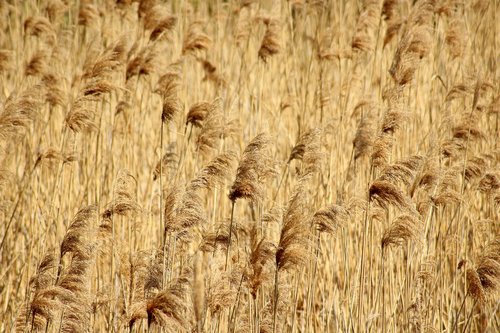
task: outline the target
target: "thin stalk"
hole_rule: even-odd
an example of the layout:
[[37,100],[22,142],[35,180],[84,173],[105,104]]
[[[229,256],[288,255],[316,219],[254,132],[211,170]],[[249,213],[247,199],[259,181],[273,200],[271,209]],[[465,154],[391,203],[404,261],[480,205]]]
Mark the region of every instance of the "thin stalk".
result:
[[[165,231],[165,227],[163,219],[163,208],[162,210],[163,204],[163,156],[164,140],[163,129],[164,125],[163,121],[161,121],[160,128],[160,173],[159,177],[160,187],[160,205],[159,220],[160,230],[161,230]],[[164,248],[166,239],[165,238],[165,232],[163,232],[163,235],[161,240],[162,248]]]
[[258,305],[258,296],[257,294],[255,298],[253,298],[254,308],[254,315],[255,323],[254,327],[255,333],[259,333],[260,331],[260,317]]
[[228,263],[229,259],[231,242],[232,238],[232,230],[234,213],[235,201],[232,201],[231,213],[229,231],[228,240],[228,244],[226,250],[226,254],[225,271],[227,271]]
[[290,163],[288,162],[285,167],[285,170],[284,170],[279,183],[275,194],[273,198],[273,202],[275,202],[284,179],[285,179],[285,176],[288,177],[289,165]]
[[[370,205],[369,195],[367,192],[367,200],[364,219],[363,226],[362,246],[361,251],[360,266],[359,283],[358,306],[357,310],[358,312],[358,330],[360,329],[362,313],[361,304],[361,300],[363,292],[364,268],[365,251],[366,243],[366,237],[368,225]],[[373,166],[370,167],[369,177],[371,180],[371,175],[373,170]]]
[[234,332],[236,324],[236,319],[238,312],[239,305],[240,301],[241,289],[244,277],[243,273],[239,284],[236,301],[236,303],[228,319],[228,333]]
[[316,244],[315,255],[314,270],[313,268],[312,274],[308,288],[307,296],[306,321],[310,319],[309,318],[311,311],[313,301],[314,297],[314,283],[316,275],[318,265],[318,261],[320,250],[320,240],[321,234],[318,230],[317,235]]
[[382,332],[385,332],[385,313],[386,315],[385,306],[385,288],[384,269],[384,257],[383,248],[381,251],[381,269],[382,279],[381,277],[382,283],[382,301],[381,299],[382,305]]
[[277,318],[278,302],[279,292],[278,288],[279,270],[278,266],[276,264],[275,277],[274,295],[274,299],[273,318],[273,333],[276,333],[277,323]]
[[292,311],[291,330],[289,330],[293,333],[295,332],[295,319],[297,311],[298,301],[298,293],[300,280],[302,279],[302,276],[304,272],[303,270],[300,275],[297,279],[295,287],[294,303],[292,304],[294,304],[293,313]]
[[463,300],[459,309],[456,314],[455,323],[453,328],[452,333],[456,332],[458,328],[458,323],[460,314],[465,304],[467,297],[467,295],[466,295]]
[[477,300],[474,300],[474,302],[470,311],[464,328],[462,332],[463,333],[465,333],[472,317],[473,312],[474,310],[474,308],[477,302]]

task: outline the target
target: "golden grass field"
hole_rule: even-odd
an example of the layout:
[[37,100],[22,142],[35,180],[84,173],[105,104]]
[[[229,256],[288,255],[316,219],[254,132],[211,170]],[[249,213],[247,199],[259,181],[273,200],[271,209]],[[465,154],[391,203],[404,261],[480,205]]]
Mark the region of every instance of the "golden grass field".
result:
[[499,0],[369,0],[363,1],[133,0],[2,0],[0,10],[0,332],[252,332],[500,332],[500,4]]

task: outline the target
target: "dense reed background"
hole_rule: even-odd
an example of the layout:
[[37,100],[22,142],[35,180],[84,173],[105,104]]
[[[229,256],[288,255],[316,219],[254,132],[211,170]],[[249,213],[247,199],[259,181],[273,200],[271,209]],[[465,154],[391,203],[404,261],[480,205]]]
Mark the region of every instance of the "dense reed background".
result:
[[498,332],[500,328],[500,83],[500,6],[497,0],[238,1],[128,0],[63,1],[57,0],[0,1],[0,331],[35,332]]

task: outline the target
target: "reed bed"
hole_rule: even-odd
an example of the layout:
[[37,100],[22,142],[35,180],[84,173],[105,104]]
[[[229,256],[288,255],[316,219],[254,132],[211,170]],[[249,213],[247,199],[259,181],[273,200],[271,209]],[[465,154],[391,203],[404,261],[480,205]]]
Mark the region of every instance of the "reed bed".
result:
[[500,3],[496,0],[366,0],[362,1],[144,0],[6,0],[0,4],[0,332],[255,332],[499,332],[500,326]]

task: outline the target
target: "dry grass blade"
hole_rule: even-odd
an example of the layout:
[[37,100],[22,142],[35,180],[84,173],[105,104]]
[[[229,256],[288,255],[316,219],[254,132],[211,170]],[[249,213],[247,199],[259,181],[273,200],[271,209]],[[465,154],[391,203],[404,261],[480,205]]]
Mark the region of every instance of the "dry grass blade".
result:
[[192,296],[193,304],[193,309],[195,317],[196,325],[196,329],[198,333],[202,333],[203,329],[204,320],[205,316],[206,306],[205,292],[206,294],[205,285],[205,274],[203,266],[203,261],[202,257],[199,253],[194,259],[193,280]]

